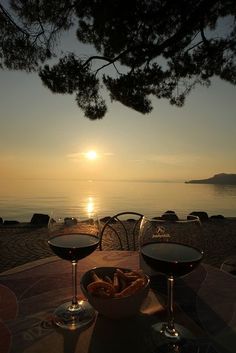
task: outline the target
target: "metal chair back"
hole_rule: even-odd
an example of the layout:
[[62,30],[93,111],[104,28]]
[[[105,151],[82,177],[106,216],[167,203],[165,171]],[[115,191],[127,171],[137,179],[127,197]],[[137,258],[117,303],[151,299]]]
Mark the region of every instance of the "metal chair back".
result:
[[139,228],[143,215],[137,212],[127,211],[126,212],[122,212],[114,215],[108,219],[102,227],[101,234],[100,246],[100,250],[138,250],[138,244]]

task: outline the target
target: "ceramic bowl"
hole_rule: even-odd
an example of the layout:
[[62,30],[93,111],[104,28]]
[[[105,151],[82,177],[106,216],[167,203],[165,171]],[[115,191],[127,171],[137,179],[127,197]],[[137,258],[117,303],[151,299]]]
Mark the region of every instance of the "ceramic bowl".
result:
[[[115,267],[96,267],[84,273],[81,279],[80,285],[82,291],[84,295],[95,310],[100,314],[111,319],[120,319],[133,316],[139,313],[142,305],[144,301],[148,294],[150,283],[149,277],[145,275],[145,285],[132,294],[124,297],[101,298],[93,295],[87,291],[87,287],[92,281],[92,270],[101,278],[105,278],[105,276],[112,278],[117,268]],[[121,268],[120,269],[125,272],[132,270]]]

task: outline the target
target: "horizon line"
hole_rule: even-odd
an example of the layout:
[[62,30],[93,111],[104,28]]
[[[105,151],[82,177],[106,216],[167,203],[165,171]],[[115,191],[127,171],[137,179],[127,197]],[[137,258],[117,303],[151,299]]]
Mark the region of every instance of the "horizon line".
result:
[[7,177],[9,178],[1,178],[1,180],[10,180],[21,181],[19,180],[25,181],[29,180],[34,181],[44,180],[51,181],[55,180],[60,181],[78,181],[95,182],[99,181],[104,182],[141,182],[160,183],[165,183],[184,182],[187,180],[183,179],[174,179],[170,180],[166,179],[130,179],[132,178],[126,179],[103,179],[99,178],[99,179],[79,178],[30,178],[14,178],[16,177],[11,178]]

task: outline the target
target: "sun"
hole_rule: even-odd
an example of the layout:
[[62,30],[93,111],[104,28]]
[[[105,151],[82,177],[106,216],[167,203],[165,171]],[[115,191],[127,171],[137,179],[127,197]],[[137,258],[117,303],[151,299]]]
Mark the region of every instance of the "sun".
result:
[[91,160],[95,160],[97,157],[97,152],[93,150],[89,151],[85,154],[85,155],[87,159]]

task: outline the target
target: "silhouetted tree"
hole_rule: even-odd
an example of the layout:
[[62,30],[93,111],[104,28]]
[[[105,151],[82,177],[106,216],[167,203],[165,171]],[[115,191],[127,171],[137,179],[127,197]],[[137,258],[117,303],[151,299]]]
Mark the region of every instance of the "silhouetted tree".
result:
[[[212,77],[217,76],[234,84],[236,83],[236,28],[235,24],[236,8],[235,0],[124,0],[69,0],[65,1],[55,0],[13,0],[0,2],[0,67],[17,70],[38,71],[43,82],[53,93],[71,94],[75,93],[78,105],[84,112],[85,116],[91,119],[103,118],[107,110],[106,102],[102,96],[104,85],[110,94],[111,100],[115,100],[144,114],[152,110],[151,97],[166,98],[172,104],[182,106],[187,95],[196,84],[209,85]],[[78,42],[91,45],[95,48],[96,54],[85,58],[72,52],[68,54],[62,53],[56,55],[57,47],[60,43],[60,34],[75,28]]]

